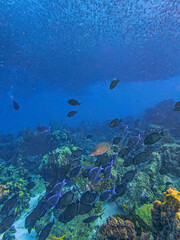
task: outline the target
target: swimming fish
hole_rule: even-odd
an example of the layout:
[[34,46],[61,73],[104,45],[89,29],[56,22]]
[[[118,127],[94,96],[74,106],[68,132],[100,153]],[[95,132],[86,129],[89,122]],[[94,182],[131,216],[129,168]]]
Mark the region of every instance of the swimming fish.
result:
[[15,215],[13,214],[6,217],[1,221],[0,226],[0,234],[1,234],[11,227],[13,224],[18,214],[17,212]]
[[140,119],[136,119],[134,123],[135,127],[138,127],[140,122]]
[[161,139],[164,135],[164,133],[163,132],[157,133],[159,132],[154,132],[156,133],[153,133],[145,137],[144,142],[145,145],[151,145],[159,141],[160,139],[161,141]]
[[91,184],[94,186],[98,185],[102,179],[102,177],[98,176],[97,177],[91,180]]
[[132,157],[128,157],[124,160],[123,165],[124,167],[128,167],[133,164],[133,158]]
[[116,194],[115,189],[116,188],[109,190],[107,190],[103,191],[100,195],[99,201],[108,201],[111,197],[112,194]]
[[38,125],[37,128],[37,132],[40,133],[45,133],[50,132],[50,128],[52,127],[47,127],[43,125]]
[[145,161],[146,161],[147,155],[148,155],[147,152],[141,152],[136,155],[134,157],[132,161],[133,166],[134,165],[137,165]]
[[82,203],[91,203],[95,201],[98,194],[95,192],[87,191],[81,196],[80,201]]
[[116,127],[122,122],[122,118],[120,119],[115,119],[110,122],[109,126],[112,128]]
[[119,77],[117,80],[113,80],[110,85],[109,89],[114,89],[117,85],[119,82]]
[[117,185],[114,190],[115,194],[112,195],[115,197],[115,198],[121,196],[126,192],[127,188],[127,183],[126,182],[122,182],[122,184]]
[[131,171],[128,171],[123,175],[122,180],[122,184],[125,180],[126,183],[127,181],[127,183],[132,181],[137,171],[135,170],[136,171],[133,170],[129,170]]
[[75,111],[71,111],[67,114],[67,118],[68,116],[69,118],[74,116],[77,112],[77,110]]
[[1,209],[0,214],[4,215],[9,213],[9,211],[17,205],[18,201],[18,194],[15,194],[15,195],[6,201]]
[[73,99],[69,99],[71,100],[68,100],[68,104],[69,104],[73,106],[80,105],[80,104],[77,100]]
[[120,128],[121,133],[122,132],[124,132],[128,129],[128,125],[122,125]]
[[97,215],[91,216],[83,220],[84,223],[89,223],[93,222],[98,218],[100,217],[101,219],[101,217],[103,214],[103,213],[99,215]]
[[79,149],[72,151],[72,156],[71,154],[72,158],[76,158],[81,156],[83,154],[83,150],[82,149]]
[[74,178],[78,176],[80,174],[81,168],[84,166],[81,165],[80,165],[73,167],[70,171],[69,176],[70,178]]
[[95,209],[95,204],[91,205],[86,203],[80,203],[78,215],[83,215],[89,213],[94,207]]
[[70,221],[76,216],[78,215],[79,207],[79,202],[77,199],[77,201],[72,203],[67,207],[63,213],[61,213],[58,219],[60,222],[65,223],[69,222]]
[[53,195],[59,195],[60,196],[63,186],[66,184],[65,180],[65,178],[62,182],[58,183],[53,187],[52,192]]
[[128,147],[131,148],[137,146],[142,139],[139,133],[138,136],[133,136],[129,137],[127,144]]
[[74,191],[70,190],[71,191],[66,192],[60,197],[58,205],[60,205],[61,210],[62,209],[70,205],[72,202],[74,198]]
[[61,237],[56,237],[55,235],[49,234],[48,239],[55,240],[63,240],[67,234],[65,234]]
[[92,134],[88,134],[86,137],[86,139],[92,138],[94,136]]
[[87,178],[89,175],[89,173],[91,169],[91,167],[89,168],[87,168],[82,171],[82,176],[83,178]]
[[178,101],[177,103],[176,101],[175,108],[172,110],[176,111],[180,111],[180,101]]
[[116,137],[114,138],[112,143],[114,144],[118,144],[122,139],[122,137]]
[[20,105],[15,101],[14,100],[12,97],[13,108],[16,110],[19,110],[20,109]]
[[111,143],[107,142],[102,142],[98,144],[94,147],[94,148],[90,154],[90,156],[96,156],[101,155],[108,151],[108,149],[109,151],[112,145]]
[[55,207],[59,200],[60,196],[61,195],[54,195],[50,197],[47,201],[47,208],[49,209]]
[[45,240],[49,235],[53,226],[55,221],[54,222],[54,218],[53,221],[49,223],[44,227],[40,233],[39,238],[37,239],[41,240]]
[[38,220],[42,217],[44,216],[47,211],[47,209],[43,206],[45,205],[40,205],[33,209],[33,211],[26,217],[25,222],[25,228],[28,228],[28,232],[30,233],[36,222]]
[[109,166],[107,166],[104,170],[104,178],[105,180],[109,178],[110,176],[111,178],[111,173],[113,166],[113,160],[112,160]]
[[103,170],[102,166],[98,167],[96,167],[90,170],[88,176],[89,180],[91,181],[96,178],[98,177],[101,172],[101,170]]
[[130,150],[129,148],[124,148],[122,149],[118,152],[118,156],[121,158],[127,156],[129,154]]

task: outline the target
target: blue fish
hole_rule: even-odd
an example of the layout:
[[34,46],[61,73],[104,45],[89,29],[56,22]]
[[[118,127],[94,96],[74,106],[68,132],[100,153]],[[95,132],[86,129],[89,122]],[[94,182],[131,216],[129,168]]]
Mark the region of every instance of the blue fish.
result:
[[49,235],[53,226],[55,221],[54,222],[54,218],[53,221],[47,224],[42,230],[40,234],[38,239],[41,240],[45,240]]
[[65,178],[62,182],[58,183],[53,187],[52,192],[53,195],[60,195],[63,187],[66,183]]
[[74,178],[78,176],[80,173],[82,167],[83,169],[83,166],[81,165],[80,165],[73,167],[70,171],[69,176],[70,178]]
[[89,173],[91,170],[91,168],[85,168],[82,172],[82,177],[85,178],[89,177]]
[[99,184],[102,179],[103,178],[99,176],[98,175],[95,179],[91,180],[91,184],[95,186]]
[[108,201],[114,193],[115,194],[116,194],[115,189],[116,188],[114,188],[110,190],[106,190],[101,193],[99,200],[102,201]]
[[105,180],[111,177],[111,171],[113,167],[113,160],[112,160],[109,166],[107,166],[104,170],[104,178]]
[[54,195],[50,197],[47,201],[47,208],[49,209],[55,207],[59,200],[60,196],[61,195]]
[[96,167],[90,170],[89,175],[89,180],[92,181],[98,177],[100,175],[101,171],[102,170],[103,170],[102,166],[98,167]]
[[95,192],[86,191],[81,197],[80,202],[83,203],[91,203],[95,201],[98,194]]

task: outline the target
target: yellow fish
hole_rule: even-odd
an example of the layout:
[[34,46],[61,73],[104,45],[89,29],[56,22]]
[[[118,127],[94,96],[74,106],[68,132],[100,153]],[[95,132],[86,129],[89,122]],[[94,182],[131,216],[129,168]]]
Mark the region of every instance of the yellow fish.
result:
[[48,237],[48,239],[57,240],[63,240],[64,238],[67,234],[66,234],[61,237],[57,237],[54,235],[50,234]]

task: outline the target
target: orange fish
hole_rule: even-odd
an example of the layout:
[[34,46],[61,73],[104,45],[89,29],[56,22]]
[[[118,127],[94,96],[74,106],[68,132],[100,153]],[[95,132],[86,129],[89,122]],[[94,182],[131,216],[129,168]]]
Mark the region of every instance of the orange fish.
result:
[[90,154],[90,156],[96,156],[101,155],[108,151],[108,149],[109,151],[112,145],[111,143],[107,142],[102,142],[98,144],[94,147],[94,148]]

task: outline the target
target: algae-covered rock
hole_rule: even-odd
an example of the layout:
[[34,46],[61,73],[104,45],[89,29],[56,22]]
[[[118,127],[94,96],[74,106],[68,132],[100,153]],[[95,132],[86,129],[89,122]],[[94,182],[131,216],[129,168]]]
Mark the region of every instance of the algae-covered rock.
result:
[[128,189],[122,197],[117,198],[116,203],[117,201],[117,203],[121,210],[122,209],[122,205],[125,204],[130,208],[133,208],[135,202],[137,202],[138,206],[145,202],[152,202],[155,198],[153,191],[152,192],[151,187],[150,176],[144,172],[138,171],[134,178],[132,182],[128,184]]
[[161,172],[163,174],[170,173],[178,177],[180,176],[180,145],[178,144],[174,144],[175,143],[171,144],[166,144],[162,145],[160,151],[162,159],[162,163]]
[[137,209],[136,213],[142,220],[143,218],[143,220],[147,225],[151,225],[152,224],[151,219],[151,210],[153,206],[153,204],[151,203],[149,204],[143,204],[142,206]]
[[151,178],[151,181],[155,182],[161,168],[162,160],[160,154],[156,152],[152,152],[152,153],[149,158],[150,159],[149,164],[145,167],[144,172],[148,174]]

